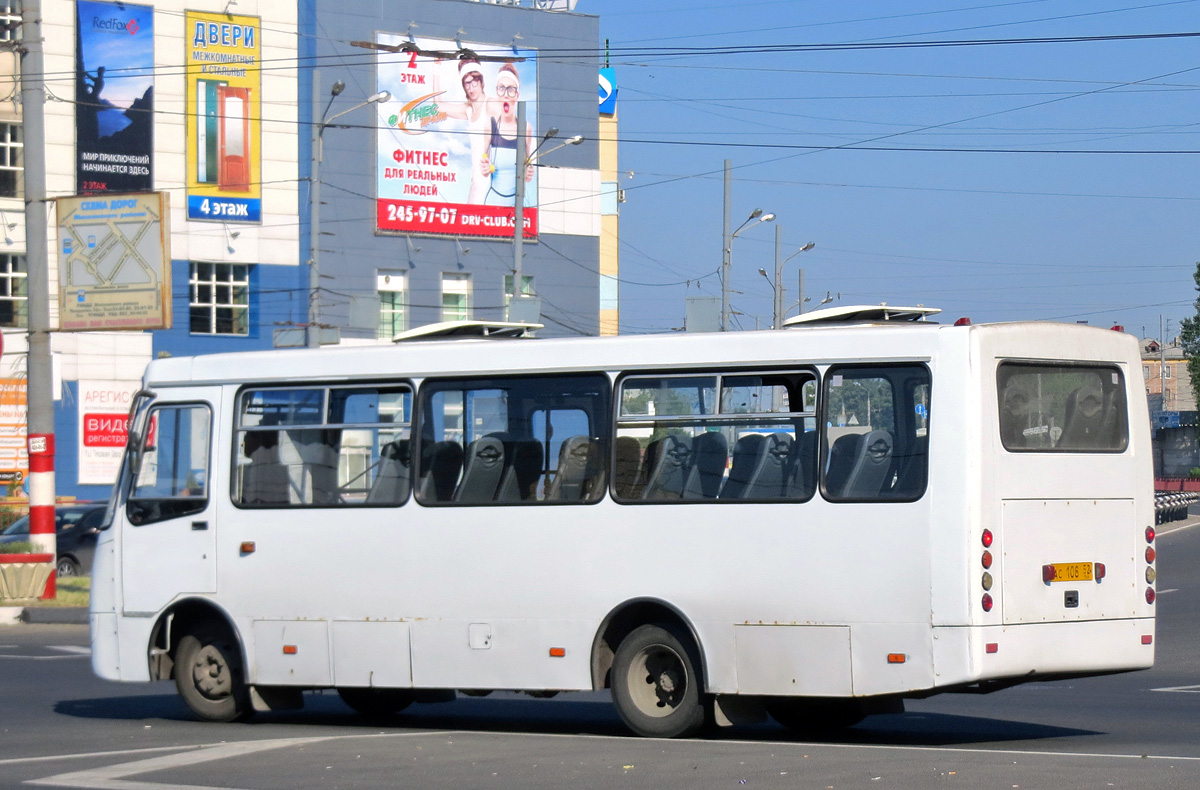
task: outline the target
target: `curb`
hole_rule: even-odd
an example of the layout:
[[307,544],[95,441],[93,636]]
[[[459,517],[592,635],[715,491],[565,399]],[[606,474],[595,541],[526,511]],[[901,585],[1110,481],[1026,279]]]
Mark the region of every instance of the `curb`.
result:
[[87,607],[0,607],[0,625],[35,624],[78,624],[85,625],[89,624],[89,613]]

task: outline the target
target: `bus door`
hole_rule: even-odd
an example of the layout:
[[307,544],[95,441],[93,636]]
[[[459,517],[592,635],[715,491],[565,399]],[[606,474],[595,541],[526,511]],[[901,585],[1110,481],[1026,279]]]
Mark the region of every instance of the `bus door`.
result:
[[220,413],[221,389],[216,387],[173,388],[167,401],[161,397],[150,406],[141,430],[125,504],[120,547],[123,609],[126,614],[158,612],[174,598],[191,593],[216,593],[216,527],[212,477],[214,414]]

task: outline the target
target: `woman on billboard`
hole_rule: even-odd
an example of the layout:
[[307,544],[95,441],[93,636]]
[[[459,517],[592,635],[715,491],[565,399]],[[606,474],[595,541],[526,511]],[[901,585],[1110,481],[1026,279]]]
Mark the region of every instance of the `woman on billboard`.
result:
[[[515,195],[517,167],[517,151],[518,133],[525,133],[527,154],[533,151],[533,127],[527,122],[524,130],[518,131],[517,118],[517,108],[520,97],[520,78],[515,67],[508,62],[500,67],[496,82],[496,98],[490,102],[498,111],[490,117],[490,133],[488,151],[479,162],[477,172],[484,177],[490,176],[490,181],[484,202],[489,205],[511,206]],[[524,176],[526,182],[532,181],[533,165],[526,165]]]
[[[448,102],[441,107],[448,117],[467,121],[471,162],[477,164],[487,159],[491,140],[492,114],[499,108],[493,108],[486,95],[485,82],[480,62],[472,58],[458,60],[458,70],[466,102]],[[483,174],[480,167],[472,166],[467,202],[473,204],[484,203],[490,183],[490,174]]]

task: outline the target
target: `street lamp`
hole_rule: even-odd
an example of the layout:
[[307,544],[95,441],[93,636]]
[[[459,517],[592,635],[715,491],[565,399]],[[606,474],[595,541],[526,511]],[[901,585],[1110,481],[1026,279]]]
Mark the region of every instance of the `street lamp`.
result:
[[[517,144],[516,159],[521,165],[516,168],[516,180],[514,198],[513,283],[509,308],[510,320],[513,305],[522,295],[523,230],[524,220],[525,171],[545,142],[555,137],[559,132],[558,127],[550,127],[532,151],[526,152],[526,101],[518,101],[517,106]],[[580,145],[584,140],[583,135],[576,135],[542,153],[551,153],[569,145]]]
[[723,251],[722,272],[722,304],[720,320],[720,331],[728,331],[730,315],[730,285],[732,265],[732,242],[741,232],[749,227],[760,223],[773,221],[777,217],[772,213],[764,214],[761,208],[755,208],[747,219],[725,239]]
[[392,97],[387,90],[372,95],[365,101],[327,118],[333,100],[345,90],[345,83],[339,79],[331,86],[329,99],[319,121],[315,122],[315,109],[321,101],[320,71],[313,70],[313,96],[314,122],[312,126],[312,159],[310,193],[310,212],[309,303],[306,343],[309,348],[318,348],[320,315],[319,300],[319,258],[320,230],[319,226],[320,192],[320,165],[323,158],[323,132],[336,119],[368,105],[386,102]]
[[[774,295],[773,312],[773,328],[781,329],[785,311],[785,298],[786,290],[782,281],[782,272],[784,264],[801,253],[810,250],[815,247],[815,243],[810,241],[786,258],[781,258],[782,241],[781,236],[781,227],[777,225],[775,229],[775,260],[774,281],[772,285]],[[803,314],[804,299],[803,276],[803,269],[801,269],[799,279],[799,312]],[[759,269],[766,277],[765,271]]]

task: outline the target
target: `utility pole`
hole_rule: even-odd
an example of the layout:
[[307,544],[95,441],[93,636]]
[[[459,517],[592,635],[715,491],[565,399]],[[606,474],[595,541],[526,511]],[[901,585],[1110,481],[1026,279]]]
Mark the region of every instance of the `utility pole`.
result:
[[[24,147],[24,187],[28,300],[27,412],[27,444],[29,467],[30,537],[42,552],[56,556],[55,509],[55,448],[50,336],[50,320],[45,162],[44,75],[42,20],[40,0],[25,0],[22,4],[22,29],[20,74]],[[45,591],[45,598],[56,595],[55,575],[52,570]]]
[[723,233],[722,238],[722,258],[721,273],[722,301],[719,327],[720,331],[728,331],[729,327],[730,309],[731,248],[732,242],[730,230],[731,226],[731,161],[727,158],[724,163]]
[[322,99],[320,73],[319,69],[312,69],[312,104],[310,194],[310,251],[309,262],[309,298],[306,337],[306,345],[310,348],[320,348],[319,264],[320,224],[320,166],[323,155],[322,145],[323,119],[318,117],[317,110]]
[[775,259],[774,282],[773,329],[782,329],[783,316],[785,301],[784,288],[782,280],[783,259],[782,254],[782,226],[776,223],[775,230]]
[[526,159],[528,158],[527,143],[525,131],[526,125],[526,102],[522,100],[517,102],[517,134],[515,195],[514,199],[513,282],[509,314],[522,293],[522,265]]

